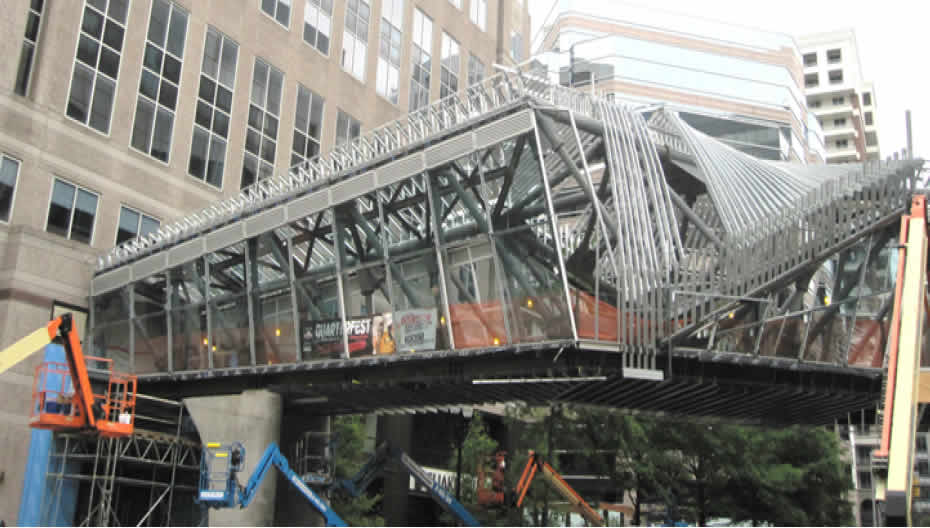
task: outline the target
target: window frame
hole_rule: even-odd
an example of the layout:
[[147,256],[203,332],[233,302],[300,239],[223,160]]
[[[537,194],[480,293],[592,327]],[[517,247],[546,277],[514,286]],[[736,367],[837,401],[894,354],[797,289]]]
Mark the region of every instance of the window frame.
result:
[[0,224],[10,224],[12,221],[13,215],[15,208],[16,195],[17,195],[16,191],[19,181],[19,177],[22,171],[23,163],[22,159],[12,156],[5,152],[0,152],[0,168],[2,168],[2,163],[4,159],[11,160],[17,164],[16,176],[16,180],[14,183],[12,195],[10,202],[10,208],[7,216],[7,220],[0,219]]
[[[91,88],[89,99],[90,103],[88,109],[87,122],[83,122],[72,116],[68,112],[76,69],[80,63],[83,68],[90,69],[87,65],[80,61],[77,55],[81,40],[83,20],[85,10],[90,7],[99,12],[96,7],[91,5],[87,0],[83,0],[80,19],[78,23],[77,34],[75,41],[74,50],[72,54],[73,58],[70,62],[69,83],[64,108],[64,115],[69,120],[108,138],[111,134],[113,115],[115,109],[117,97],[119,93],[121,72],[124,64],[123,56],[126,45],[126,34],[131,18],[131,4],[127,3],[126,21],[122,24],[114,19],[114,23],[121,24],[123,31],[123,39],[119,53],[120,60],[114,80],[113,99],[106,133],[90,125],[90,118],[97,85],[96,76],[99,70],[96,66],[92,70],[95,78]],[[100,45],[104,45],[101,32],[101,37],[98,41]],[[107,14],[103,12],[104,22],[109,18]],[[108,6],[111,0],[107,0]]]
[[[337,107],[336,125],[334,131],[334,148],[349,144],[354,140],[362,136],[362,122],[349,113]],[[339,144],[339,121],[344,116],[346,116],[347,120],[346,128],[347,134],[345,142]],[[358,135],[354,136],[349,135],[353,122],[358,124],[359,131]]]
[[[406,0],[383,0],[378,35],[378,53],[376,62],[375,81],[376,92],[379,96],[395,106],[400,106],[401,80],[401,70],[403,62],[404,48],[404,18],[407,4]],[[382,56],[383,29],[386,24],[390,35],[393,35],[393,30],[397,30],[400,36],[400,41],[398,51],[398,61],[396,65],[390,60],[391,45],[389,37],[388,48],[388,58]],[[401,3],[400,22],[400,28],[396,27],[385,10],[389,2],[392,8],[397,1]],[[392,67],[397,69],[397,86],[396,101],[390,97],[390,73]],[[386,79],[381,79],[380,74],[382,60],[386,65]],[[382,85],[385,87],[382,93]]]
[[[328,37],[329,39],[326,52],[322,52],[316,44],[309,43],[304,37],[306,23],[306,15],[308,7],[308,3],[316,3],[318,11],[322,11],[322,0],[304,0],[304,18],[302,19],[301,32],[301,41],[325,57],[329,58],[333,47],[333,37],[334,27],[333,20],[334,18],[333,11],[335,11],[335,4],[331,4],[331,10],[329,14],[329,29],[330,33]],[[313,27],[319,36],[319,30],[318,25]],[[319,38],[317,38],[317,45],[319,41]],[[319,21],[319,17],[317,17],[317,22]]]
[[[276,166],[276,160],[279,154],[281,126],[281,119],[283,110],[285,90],[287,80],[285,72],[277,68],[269,61],[255,54],[253,62],[253,66],[248,99],[248,113],[253,105],[259,108],[262,113],[262,128],[258,130],[260,142],[258,146],[259,154],[251,153],[244,145],[242,168],[240,172],[240,190],[247,188],[261,180],[262,163],[267,163],[271,165],[271,171],[269,177],[273,177]],[[261,156],[265,138],[265,122],[268,114],[277,120],[274,142],[274,151],[273,161],[269,162]],[[265,92],[262,105],[260,107],[253,101],[255,85],[255,75],[259,61],[267,67],[267,73],[265,81]],[[279,100],[279,106],[277,114],[271,113],[268,109],[268,97],[270,92],[271,76],[273,71],[280,72],[281,78]],[[245,161],[248,156],[255,156],[258,160],[254,181],[248,185],[242,185],[245,167]],[[245,123],[246,127],[244,137],[247,143],[249,129],[253,128],[249,121],[247,112]]]
[[[483,82],[487,77],[487,70],[486,66],[480,58],[473,53],[469,51],[469,61],[467,71],[466,87]],[[477,81],[473,81],[473,73],[480,72],[479,78]],[[480,70],[472,68],[474,64],[480,65]]]
[[819,79],[819,75],[818,71],[813,73],[805,74],[804,77],[804,88],[816,88],[820,86]]
[[[226,175],[225,171],[228,166],[229,154],[229,137],[225,138],[226,146],[223,162],[224,167],[219,186],[210,183],[207,179],[207,167],[205,166],[203,179],[190,173],[190,160],[193,153],[193,147],[194,135],[198,127],[204,128],[196,122],[196,108],[200,100],[199,93],[199,86],[202,76],[206,76],[218,86],[222,85],[219,76],[222,70],[223,50],[227,39],[237,45],[235,65],[233,69],[233,75],[231,91],[230,116],[230,124],[229,131],[231,135],[232,114],[235,104],[235,90],[238,79],[239,70],[238,66],[241,53],[241,44],[210,24],[207,24],[204,33],[202,51],[200,58],[200,66],[198,76],[198,93],[195,99],[194,115],[192,119],[192,132],[188,154],[188,166],[185,170],[186,175],[203,184],[207,185],[210,189],[222,191],[226,182]],[[217,70],[217,77],[211,79],[209,75],[204,72],[203,64],[206,53],[206,46],[211,28],[220,36],[220,53]],[[212,129],[206,131],[208,135],[207,156],[205,163],[209,164],[209,157],[214,133]],[[213,111],[217,110],[213,103]]]
[[[483,32],[487,32],[488,4],[487,0],[470,0],[469,13],[469,20]],[[484,9],[483,18],[481,9],[482,5]]]
[[[818,65],[818,56],[817,52],[809,52],[811,53],[806,53],[802,55],[802,62],[804,67],[813,67]],[[812,61],[806,60],[810,57],[814,57]]]
[[[432,54],[432,46],[434,41],[435,29],[435,21],[419,6],[414,7],[411,31],[411,39],[410,68],[409,72],[410,78],[410,89],[408,95],[408,111],[413,112],[429,105],[432,82],[433,81],[432,68],[434,67],[435,59]],[[421,62],[419,54],[415,56],[415,51],[414,47],[416,47],[420,54],[426,55],[429,60],[429,68],[428,75],[429,83],[425,85],[418,80],[415,75],[417,68]],[[425,90],[426,95],[426,99],[422,104],[414,105],[413,96],[414,98],[414,83],[419,88]],[[429,23],[429,39],[428,48],[424,48],[418,43],[422,38],[423,28],[427,20]],[[423,22],[421,22],[421,34],[417,36],[416,31],[417,24],[416,21],[417,12],[421,15]]]
[[[323,130],[325,126],[326,106],[326,98],[320,95],[313,90],[305,86],[297,80],[297,88],[294,113],[295,117],[292,128],[291,153],[291,158],[295,156],[294,143],[294,139],[298,131],[310,141],[314,141],[317,146],[317,154],[312,157],[307,157],[302,154],[299,155],[303,161],[297,164],[293,164],[293,159],[289,159],[291,168],[304,163],[319,156],[322,152],[322,144]],[[321,107],[318,137],[314,138],[309,134],[309,130],[301,130],[297,128],[297,106],[299,103],[301,87],[310,94],[308,109],[307,122],[309,127],[313,114],[313,102],[318,98],[321,102]]]
[[[288,31],[290,31],[289,27],[293,12],[293,0],[273,0],[274,4],[274,14],[270,14],[266,12],[262,4],[263,0],[257,0],[259,5],[259,11],[271,19],[280,26],[281,26]],[[288,17],[287,24],[280,22],[277,18],[278,9],[280,4],[288,1]]]
[[[834,49],[830,49],[826,51],[827,64],[838,64],[842,62],[842,48],[836,48]],[[832,52],[836,52],[836,57],[831,57]]]
[[[72,242],[83,244],[83,242],[72,239],[71,235],[73,230],[73,220],[78,195],[78,191],[82,190],[95,196],[97,200],[95,205],[94,216],[94,220],[91,229],[90,239],[86,244],[92,248],[95,240],[96,230],[97,226],[96,219],[98,215],[102,194],[80,185],[70,180],[54,175],[53,175],[46,208],[46,215],[44,223],[43,231],[50,234],[61,237]],[[50,215],[55,185],[57,181],[72,186],[75,190],[71,205],[68,229],[67,235],[59,235],[48,230],[48,223]]]
[[[168,38],[171,26],[171,16],[176,8],[187,15],[184,32],[184,41],[182,51],[186,51],[188,44],[188,35],[191,23],[190,18],[191,13],[173,0],[165,0],[169,6],[168,23],[165,32],[165,42],[160,51],[163,55],[161,68],[163,72],[165,57],[169,54],[180,63],[179,75],[177,85],[177,94],[175,108],[169,111],[173,114],[171,130],[168,143],[167,160],[162,160],[155,156],[151,152],[154,142],[157,115],[160,107],[168,108],[160,103],[161,84],[165,78],[162,72],[157,73],[159,84],[156,100],[151,99],[141,92],[141,81],[147,67],[144,60],[140,63],[139,85],[136,90],[135,104],[133,108],[133,116],[129,132],[129,145],[130,149],[166,166],[170,166],[175,131],[177,127],[178,108],[181,98],[184,66],[185,60],[183,56],[179,58],[168,50]],[[150,102],[155,106],[148,140],[150,152],[146,152],[133,145],[133,135],[135,128],[140,97],[144,97],[146,101]],[[155,1],[153,0],[149,12],[141,56],[145,57],[145,51],[151,41],[148,38]],[[152,46],[158,46],[153,41]]]
[[[349,30],[350,19],[349,21],[348,2],[345,2],[345,11],[343,23],[343,30],[340,53],[340,66],[344,72],[348,73],[351,77],[364,84],[367,82],[367,66],[370,44],[370,37],[372,22],[372,12],[370,0],[356,0],[359,6],[364,3],[368,9],[368,18],[366,23],[367,31],[364,36],[365,41],[361,42],[359,38],[360,36],[355,32],[358,26],[358,21],[361,18],[357,11],[352,31]],[[353,70],[358,66],[355,61],[356,57],[356,50],[359,45],[364,46],[365,50],[361,68],[361,77],[357,76]],[[347,37],[351,37],[353,43],[350,66],[346,63],[346,53]],[[380,44],[380,31],[379,33],[379,46]]]
[[[440,91],[439,98],[444,99],[443,92],[452,88],[443,81],[443,71],[448,72],[451,81],[453,78],[455,82],[455,89],[447,92],[445,98],[459,93],[461,89],[461,67],[463,51],[461,45],[457,39],[445,30],[441,32],[440,53]],[[459,67],[454,71],[446,66],[446,60],[454,57]],[[455,48],[455,55],[451,54],[447,57],[445,56],[447,49],[447,43],[450,51]]]
[[[31,0],[27,9],[26,26],[24,33],[28,30],[28,26],[30,17],[34,12],[38,18],[38,22],[34,41],[30,41],[25,33],[23,39],[23,43],[20,49],[19,61],[17,63],[16,75],[14,80],[13,93],[22,97],[29,97],[31,87],[34,74],[37,54],[41,37],[43,33],[43,13],[49,0],[43,0],[39,10],[35,12]],[[32,54],[30,60],[28,72],[25,75],[25,82],[21,93],[19,90],[20,78],[20,71],[22,68],[23,58],[23,52],[27,44],[32,46]]]
[[[838,69],[836,70],[832,70],[828,71],[828,84],[842,84],[844,81],[844,75],[842,69]],[[836,73],[840,74],[837,79],[834,79],[832,75]]]
[[140,210],[122,203],[121,202],[120,207],[119,215],[117,219],[116,230],[114,238],[115,242],[114,247],[122,244],[119,240],[120,222],[122,215],[124,209],[139,215],[139,219],[137,223],[137,228],[135,237],[128,239],[122,242],[130,241],[145,235],[140,235],[141,231],[141,225],[144,217],[146,217],[157,222],[161,226],[162,221],[158,218],[143,212]]

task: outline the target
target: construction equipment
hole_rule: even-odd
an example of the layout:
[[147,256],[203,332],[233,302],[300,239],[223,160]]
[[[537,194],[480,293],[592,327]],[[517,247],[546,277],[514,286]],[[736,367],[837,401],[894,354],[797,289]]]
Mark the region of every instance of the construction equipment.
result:
[[602,516],[595,511],[547,462],[543,461],[539,455],[531,450],[525,467],[514,491],[516,498],[515,507],[520,508],[535,476],[539,472],[548,483],[573,506],[580,515],[590,524],[596,526],[605,526],[605,522]]
[[[484,462],[478,465],[477,476],[477,500],[478,504],[484,506],[507,505],[513,501],[507,498],[507,492],[505,484],[506,459],[507,451],[499,451],[492,457],[488,457]],[[494,469],[492,473],[489,478],[487,473],[489,467]],[[488,478],[490,479],[490,488],[488,485]]]
[[402,450],[398,448],[393,448],[387,443],[383,443],[378,448],[375,453],[356,475],[349,479],[336,482],[337,488],[343,490],[354,497],[358,496],[366,490],[391,459],[397,459],[418,484],[426,488],[434,500],[442,507],[465,525],[474,527],[481,526],[477,521],[451,493],[440,485],[418,464]]
[[884,503],[886,526],[911,526],[911,508],[913,493],[913,478],[915,435],[918,423],[917,414],[917,403],[927,403],[930,399],[919,391],[920,360],[927,291],[927,196],[913,196],[910,214],[902,217],[894,308],[887,355],[888,363],[880,445],[872,456],[872,464],[875,475],[875,499]]
[[199,502],[213,508],[246,508],[252,500],[271,467],[276,466],[291,484],[296,487],[325,518],[327,526],[347,526],[326,501],[312,491],[292,469],[276,443],[271,443],[266,449],[245,487],[239,484],[237,475],[243,468],[246,454],[244,446],[238,442],[229,444],[207,443],[203,451],[198,498]]
[[[66,362],[45,361],[36,368],[32,394],[33,398],[30,421],[31,427],[56,431],[94,429],[102,436],[112,438],[132,435],[134,428],[137,382],[136,376],[114,371],[112,359],[84,356],[77,331],[73,327],[73,316],[69,313],[61,316],[0,352],[0,373],[20,362],[39,349],[60,337],[65,353]],[[92,376],[98,387],[107,386],[102,392],[94,393]]]

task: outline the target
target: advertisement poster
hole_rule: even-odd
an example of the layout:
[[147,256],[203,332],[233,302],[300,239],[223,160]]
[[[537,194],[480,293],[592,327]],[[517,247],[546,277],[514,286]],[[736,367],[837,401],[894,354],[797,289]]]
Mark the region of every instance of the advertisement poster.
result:
[[368,355],[372,352],[370,335],[371,323],[371,318],[347,319],[344,330],[340,319],[309,321],[301,321],[301,333],[302,353],[304,358],[336,358],[343,357],[343,330],[348,336],[350,357]]
[[397,350],[404,352],[420,350],[434,350],[436,345],[437,311],[433,309],[417,309],[394,312],[395,331]]

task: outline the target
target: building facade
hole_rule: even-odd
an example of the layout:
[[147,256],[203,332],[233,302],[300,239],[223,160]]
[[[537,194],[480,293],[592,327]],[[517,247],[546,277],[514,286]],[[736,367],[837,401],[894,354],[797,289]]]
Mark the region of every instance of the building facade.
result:
[[[156,230],[160,224],[228,196],[261,178],[286,172],[289,167],[492,74],[493,63],[513,65],[529,53],[529,15],[526,0],[86,0],[63,2],[12,0],[0,16],[0,52],[9,59],[0,66],[0,298],[0,346],[6,346],[65,310],[86,314],[89,283],[98,255],[116,244]],[[36,357],[0,375],[0,423],[0,521],[16,522],[29,439],[28,416]]]
[[538,59],[550,72],[559,75],[563,84],[584,85],[588,84],[616,98],[638,104],[662,104],[680,112],[685,121],[700,130],[738,149],[764,159],[822,162],[824,152],[819,125],[807,110],[802,85],[801,53],[792,37],[638,6],[602,0],[561,0],[552,11],[535,43]]
[[855,35],[852,29],[801,36],[799,42],[803,55],[804,71],[804,89],[809,107],[819,121],[823,129],[828,163],[838,163],[880,159],[877,118],[877,100],[873,84],[864,80]]

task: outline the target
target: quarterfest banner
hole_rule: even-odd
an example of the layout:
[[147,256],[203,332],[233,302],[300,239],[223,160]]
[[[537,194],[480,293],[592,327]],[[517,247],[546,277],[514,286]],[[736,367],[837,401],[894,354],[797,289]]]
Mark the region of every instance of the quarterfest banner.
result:
[[357,357],[371,355],[388,355],[400,352],[412,352],[436,349],[437,312],[434,308],[408,310],[376,314],[370,317],[346,319],[344,327],[340,319],[315,320],[302,320],[300,329],[302,357],[307,358],[336,358],[343,357],[343,335],[348,337],[349,357]]

